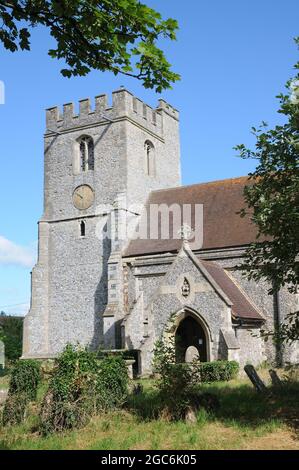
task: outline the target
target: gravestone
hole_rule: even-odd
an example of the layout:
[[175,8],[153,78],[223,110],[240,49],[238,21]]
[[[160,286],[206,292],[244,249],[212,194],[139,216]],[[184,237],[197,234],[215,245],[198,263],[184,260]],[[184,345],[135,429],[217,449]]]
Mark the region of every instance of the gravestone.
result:
[[245,371],[250,380],[258,392],[264,392],[268,389],[258,375],[255,369],[252,365],[246,365],[244,368]]
[[185,361],[186,363],[190,363],[194,361],[195,360],[199,360],[199,353],[198,349],[194,346],[189,346],[186,351],[185,356]]
[[3,342],[3,341],[0,340],[0,369],[4,369],[5,367],[5,346]]
[[196,410],[192,407],[188,407],[185,413],[185,421],[186,423],[195,424],[197,421],[196,414]]
[[130,379],[133,379],[133,365],[135,362],[135,360],[128,359],[126,360],[125,361],[127,367],[128,375]]

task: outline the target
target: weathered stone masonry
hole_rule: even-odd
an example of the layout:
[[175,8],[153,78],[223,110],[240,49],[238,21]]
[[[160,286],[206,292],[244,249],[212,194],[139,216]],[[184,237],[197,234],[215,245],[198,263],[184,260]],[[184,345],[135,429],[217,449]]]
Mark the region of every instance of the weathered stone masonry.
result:
[[[105,94],[96,97],[93,110],[89,100],[80,100],[78,116],[74,114],[73,104],[64,104],[62,114],[56,106],[47,110],[46,119],[44,170],[44,212],[39,222],[38,261],[32,272],[32,291],[31,306],[24,323],[23,357],[47,358],[57,355],[67,343],[86,345],[91,348],[126,348],[139,350],[139,373],[151,373],[154,342],[163,335],[181,333],[185,347],[197,348],[202,360],[235,359],[243,365],[249,362],[256,365],[266,360],[277,361],[277,352],[271,343],[265,344],[258,335],[262,326],[273,327],[277,307],[272,296],[268,295],[269,284],[248,281],[236,267],[241,263],[247,245],[254,240],[256,232],[249,219],[240,219],[237,213],[243,205],[243,188],[247,181],[246,177],[182,187],[180,173],[179,112],[161,99],[155,110],[123,88],[113,93],[111,107]],[[157,239],[135,239],[122,231],[129,219],[132,226],[141,227],[143,222],[142,208],[149,208],[152,204],[179,205],[189,204],[194,209],[195,204],[203,204],[203,240],[200,246],[198,240],[163,239],[160,232]],[[298,298],[284,289],[279,294],[279,313],[282,321],[288,312],[297,308]],[[94,163],[82,164],[81,141],[86,137],[92,141]],[[283,350],[283,361],[299,362],[298,346]],[[78,188],[87,188],[90,199],[85,201]],[[74,194],[81,203],[76,205]]]
[[[113,105],[109,108],[106,94],[96,98],[95,109],[91,112],[89,99],[80,101],[79,115],[75,117],[72,104],[64,105],[62,115],[57,107],[47,110],[45,141],[44,213],[39,223],[39,259],[32,273],[32,304],[25,321],[23,357],[51,356],[62,350],[67,342],[86,344],[96,347],[100,345],[115,346],[115,338],[109,338],[109,326],[122,317],[122,311],[107,308],[107,302],[113,305],[113,294],[108,300],[108,287],[112,278],[119,275],[120,249],[111,246],[111,241],[103,238],[97,231],[99,226],[104,225],[104,230],[109,221],[103,205],[113,205],[119,193],[125,192],[128,205],[144,203],[149,192],[155,189],[180,185],[180,167],[178,121],[178,112],[162,100],[156,110],[151,108],[122,89],[113,93]],[[95,170],[82,172],[78,163],[78,139],[84,135],[92,136],[94,143]],[[81,185],[89,185],[94,191],[94,202],[88,209],[79,210],[73,205],[72,197],[74,190]],[[154,178],[145,174],[144,145],[146,140],[150,140],[156,148],[156,174]],[[82,219],[86,224],[86,236],[82,239],[79,235],[79,223]],[[122,301],[119,297],[117,304],[121,307]],[[118,292],[123,292],[120,284]]]

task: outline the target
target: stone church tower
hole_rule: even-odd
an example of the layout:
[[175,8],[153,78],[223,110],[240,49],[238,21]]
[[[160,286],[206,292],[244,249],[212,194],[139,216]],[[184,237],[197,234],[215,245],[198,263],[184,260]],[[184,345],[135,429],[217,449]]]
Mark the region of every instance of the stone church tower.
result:
[[178,112],[161,99],[158,107],[154,110],[124,89],[113,92],[112,107],[108,105],[106,94],[96,97],[93,111],[88,99],[79,101],[79,115],[74,114],[73,103],[64,104],[62,115],[57,107],[46,110],[45,154],[44,159],[44,213],[39,222],[39,236],[38,261],[32,272],[32,296],[30,310],[25,320],[24,331],[23,357],[51,357],[61,351],[68,342],[89,345],[94,349],[100,346],[109,347],[119,347],[117,327],[122,317],[123,294],[120,246],[117,236],[114,241],[102,235],[108,231],[117,231],[128,206],[144,204],[150,191],[180,185],[180,162]]
[[[56,356],[68,343],[85,345],[95,350],[99,348],[134,350],[137,374],[151,374],[154,345],[157,339],[170,334],[175,338],[177,360],[186,361],[195,353],[201,361],[237,360],[241,366],[247,363],[258,365],[265,361],[280,365],[286,362],[297,363],[299,359],[299,343],[281,348],[261,339],[261,328],[272,330],[285,320],[287,314],[298,309],[299,297],[282,288],[280,292],[269,294],[271,287],[267,282],[250,280],[237,268],[243,262],[247,247],[256,239],[256,227],[249,217],[240,218],[239,212],[244,206],[244,187],[250,184],[247,176],[181,187],[178,112],[161,99],[156,109],[152,109],[123,88],[113,93],[112,107],[108,106],[106,94],[96,97],[95,106],[91,111],[89,100],[81,100],[77,116],[72,104],[65,104],[62,115],[57,107],[47,110],[45,147],[44,213],[39,223],[38,261],[32,272],[32,294],[30,310],[24,321],[23,358],[48,358]],[[165,233],[165,225],[173,232]]]

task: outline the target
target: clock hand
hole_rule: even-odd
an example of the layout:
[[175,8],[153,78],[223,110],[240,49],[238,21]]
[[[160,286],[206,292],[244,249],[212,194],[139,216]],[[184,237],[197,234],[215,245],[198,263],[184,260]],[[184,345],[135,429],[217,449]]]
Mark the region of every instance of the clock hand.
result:
[[83,198],[83,196],[78,193],[77,194],[82,200]]

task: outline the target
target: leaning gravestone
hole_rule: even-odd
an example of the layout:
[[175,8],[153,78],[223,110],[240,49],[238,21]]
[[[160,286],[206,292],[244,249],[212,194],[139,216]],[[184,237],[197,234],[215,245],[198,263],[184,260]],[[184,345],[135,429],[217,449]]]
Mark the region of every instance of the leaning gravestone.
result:
[[195,360],[199,360],[199,353],[198,349],[194,346],[189,346],[186,351],[185,356],[185,361],[186,363],[190,363],[194,361]]
[[193,424],[197,422],[196,411],[194,408],[190,407],[188,407],[185,413],[185,419],[186,423],[188,423]]
[[268,389],[258,375],[255,369],[252,365],[246,365],[244,368],[245,371],[247,375],[258,392],[264,392]]
[[279,376],[278,376],[276,371],[270,368],[269,373],[272,383],[273,387],[282,387],[283,385],[282,381],[280,380]]
[[3,341],[0,340],[0,369],[5,369],[5,346],[3,342]]

